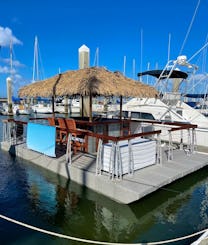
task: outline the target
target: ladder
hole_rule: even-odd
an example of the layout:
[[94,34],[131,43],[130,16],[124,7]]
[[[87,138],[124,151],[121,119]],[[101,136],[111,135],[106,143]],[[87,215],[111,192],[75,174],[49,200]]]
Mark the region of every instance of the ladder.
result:
[[[159,96],[162,96],[165,91],[167,91],[168,80],[171,76],[172,73],[177,65],[177,62],[175,61],[169,60],[171,61],[168,61],[161,73],[154,86],[156,89],[159,85],[163,85],[163,88],[162,86],[159,92]],[[170,71],[168,68],[170,68],[171,67]]]

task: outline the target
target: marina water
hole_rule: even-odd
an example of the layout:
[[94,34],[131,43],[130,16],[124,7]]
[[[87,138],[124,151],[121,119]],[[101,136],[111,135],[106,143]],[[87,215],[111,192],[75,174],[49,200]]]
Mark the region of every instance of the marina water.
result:
[[[38,167],[31,163],[22,159],[13,157],[8,153],[0,150],[0,214],[37,227],[71,236],[93,240],[111,242],[134,243],[166,240],[191,234],[203,229],[208,228],[208,169],[207,167],[176,182],[167,186],[135,203],[128,205],[119,204],[105,197],[62,177]],[[42,234],[36,231],[30,230],[4,220],[0,218],[0,244],[5,244],[20,245],[26,244],[35,245],[47,243],[47,245],[58,244],[85,244]],[[170,244],[189,244],[197,238],[194,238]],[[0,139],[2,139],[2,121],[0,121]],[[1,116],[1,120],[7,117]]]

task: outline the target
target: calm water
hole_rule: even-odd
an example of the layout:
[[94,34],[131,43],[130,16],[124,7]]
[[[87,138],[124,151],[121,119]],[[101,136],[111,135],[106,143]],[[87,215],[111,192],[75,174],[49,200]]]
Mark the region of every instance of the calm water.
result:
[[[7,216],[38,227],[72,236],[95,240],[113,242],[126,242],[130,243],[154,241],[169,239],[186,235],[208,227],[208,167],[202,170],[170,185],[163,189],[137,202],[130,205],[121,205],[63,178],[61,178],[26,161],[17,158],[13,158],[6,152],[0,151],[0,213]],[[53,237],[35,232],[0,219],[0,244],[12,244],[16,245],[25,244],[58,244],[82,244],[75,242]],[[174,244],[190,244],[191,240],[186,241]],[[2,124],[0,121],[0,139],[2,134]]]

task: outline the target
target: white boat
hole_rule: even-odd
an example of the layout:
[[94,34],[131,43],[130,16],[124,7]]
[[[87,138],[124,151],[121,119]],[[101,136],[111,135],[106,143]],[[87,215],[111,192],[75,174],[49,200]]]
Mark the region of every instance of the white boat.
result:
[[70,99],[66,99],[60,98],[58,102],[57,101],[54,107],[55,112],[60,113],[67,113],[65,112],[72,114],[79,114],[80,112],[80,100],[76,98]]
[[75,98],[76,99],[70,99],[68,100],[69,110],[70,113],[80,113],[80,100]]
[[31,115],[33,112],[33,110],[30,106],[26,105],[14,105],[13,109],[13,113],[17,115]]
[[41,114],[48,114],[52,113],[52,106],[49,104],[43,104],[39,103],[34,105],[33,104],[32,108],[34,112],[34,113]]
[[[179,70],[177,70],[177,66],[186,66],[191,67],[195,69],[195,67],[187,63],[185,55],[173,62],[171,67],[169,63],[163,70],[149,71],[138,74],[141,75],[152,75],[158,78],[156,84],[160,86],[160,94],[159,98],[134,98],[130,100],[130,101],[123,105],[123,113],[124,117],[129,117],[132,119],[138,119],[157,120],[161,121],[182,122],[191,123],[197,125],[196,132],[196,144],[199,146],[204,146],[208,147],[208,117],[205,117],[199,110],[195,109],[182,101],[182,94],[177,91],[182,82],[188,78],[188,74]],[[168,88],[171,80],[172,84],[172,92],[167,92],[161,89]]]
[[[13,104],[12,108],[13,114],[14,115],[31,115],[33,113],[33,109],[29,106],[25,104]],[[8,105],[7,103],[3,103],[0,110],[0,114],[5,115],[9,115],[8,110]]]

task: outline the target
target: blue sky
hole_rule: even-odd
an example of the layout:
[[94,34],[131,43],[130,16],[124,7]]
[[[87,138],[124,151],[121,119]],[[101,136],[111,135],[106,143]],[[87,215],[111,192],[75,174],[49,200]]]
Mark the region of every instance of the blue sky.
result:
[[[133,66],[133,60],[135,60],[135,73],[143,70],[159,68],[163,68],[167,61],[169,32],[171,35],[170,58],[175,60],[179,54],[199,0],[171,0],[166,1],[162,0],[105,0],[101,1],[97,0],[41,0],[1,0],[0,29],[0,82],[1,86],[0,97],[6,96],[5,78],[9,75],[9,60],[10,53],[9,44],[12,37],[13,42],[13,56],[14,94],[20,86],[30,83],[32,79],[33,65],[34,39],[37,34],[41,59],[39,63],[41,78],[46,78],[54,75],[61,71],[78,69],[78,48],[85,43],[90,49],[90,66],[94,65],[96,49],[99,48],[99,66],[103,66],[112,71],[124,71],[124,56],[126,56],[126,61],[125,72],[126,76],[136,79]],[[201,0],[191,29],[181,54],[185,55],[189,58],[205,44],[208,32],[208,0]],[[199,62],[200,54],[192,62]]]

